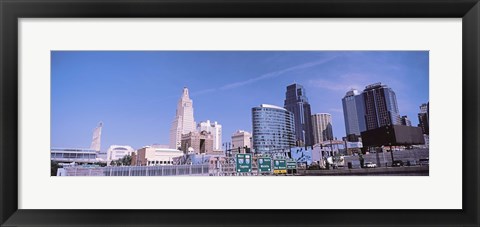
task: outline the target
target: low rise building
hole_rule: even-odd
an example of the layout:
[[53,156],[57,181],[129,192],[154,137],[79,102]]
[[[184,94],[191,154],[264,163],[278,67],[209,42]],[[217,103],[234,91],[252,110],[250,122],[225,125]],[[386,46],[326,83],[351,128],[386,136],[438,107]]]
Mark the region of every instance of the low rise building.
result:
[[107,161],[107,165],[110,165],[111,162],[117,160],[121,159],[126,156],[128,155],[132,155],[135,151],[131,146],[125,145],[111,145],[107,151],[107,155],[106,159]]
[[51,151],[51,161],[54,161],[60,163],[73,163],[71,162],[80,163],[85,163],[85,164],[98,162],[102,161],[97,158],[98,152],[95,150],[90,149],[74,148],[52,148]]
[[190,153],[192,152],[197,154],[208,153],[212,153],[213,151],[213,138],[212,134],[206,131],[203,131],[199,132],[191,132],[187,134],[183,134],[181,138],[181,150],[185,153]]
[[164,148],[158,148],[150,146],[145,146],[145,147],[138,149],[136,152],[132,153],[131,165],[136,166],[144,166],[167,165],[173,165],[173,159],[183,155],[183,152],[176,149]]
[[232,150],[236,149],[241,148],[241,153],[245,153],[245,149],[243,148],[251,148],[251,140],[252,136],[249,132],[241,130],[238,130],[233,134],[231,138],[232,140]]

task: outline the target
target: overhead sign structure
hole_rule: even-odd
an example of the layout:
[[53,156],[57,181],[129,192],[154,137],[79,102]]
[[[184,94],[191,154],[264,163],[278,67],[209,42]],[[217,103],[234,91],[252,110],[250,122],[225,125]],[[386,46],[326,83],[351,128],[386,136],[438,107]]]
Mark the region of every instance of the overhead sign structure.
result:
[[271,173],[272,171],[272,159],[269,157],[259,157],[257,160],[258,168],[258,172],[261,173]]
[[236,172],[239,173],[251,172],[252,170],[252,155],[250,154],[236,154]]
[[276,159],[273,161],[274,165],[274,173],[277,174],[287,173],[287,161],[284,159]]

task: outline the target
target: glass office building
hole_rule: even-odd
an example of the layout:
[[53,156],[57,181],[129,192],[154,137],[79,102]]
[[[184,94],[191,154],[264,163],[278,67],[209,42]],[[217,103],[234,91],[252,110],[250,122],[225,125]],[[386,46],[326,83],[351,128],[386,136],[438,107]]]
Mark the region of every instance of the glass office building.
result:
[[342,100],[343,111],[344,115],[346,134],[347,136],[353,134],[357,136],[361,136],[361,132],[366,131],[365,114],[365,103],[364,98],[362,93],[355,89],[351,89],[353,90],[348,91]]
[[289,152],[290,147],[295,146],[295,130],[294,115],[284,108],[272,105],[262,104],[261,106],[252,108],[252,125],[253,131],[252,136],[254,152],[261,153]]
[[295,83],[291,85],[287,86],[286,97],[284,104],[285,109],[286,109],[294,114],[295,128],[296,141],[298,146],[303,146],[305,145],[310,146],[314,144],[314,140],[312,127],[311,116],[311,109],[306,94],[306,92],[303,86]]
[[375,83],[377,84],[368,85],[363,92],[363,96],[365,105],[365,117],[366,129],[370,130],[374,129],[388,125],[401,125],[401,120],[397,103],[395,92],[390,88],[380,83]]

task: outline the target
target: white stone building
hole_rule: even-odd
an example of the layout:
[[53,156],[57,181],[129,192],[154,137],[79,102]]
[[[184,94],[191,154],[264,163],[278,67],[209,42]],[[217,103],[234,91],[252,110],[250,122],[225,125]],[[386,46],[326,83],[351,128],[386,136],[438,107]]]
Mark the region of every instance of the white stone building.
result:
[[177,105],[176,114],[175,118],[172,124],[170,131],[170,145],[169,143],[171,149],[178,149],[181,145],[181,138],[182,134],[187,134],[187,133],[195,131],[196,122],[194,121],[193,102],[189,97],[189,93],[188,88],[184,87],[182,95]]
[[107,151],[107,155],[106,159],[107,161],[107,165],[111,165],[110,164],[112,161],[121,159],[125,156],[128,155],[132,155],[135,151],[131,146],[125,145],[111,145]]
[[198,132],[206,131],[213,135],[213,151],[217,151],[221,150],[222,142],[222,125],[215,121],[216,122],[210,122],[210,120],[208,120],[204,122],[200,122],[197,127]]
[[251,148],[251,140],[252,136],[251,133],[248,132],[243,130],[238,130],[233,134],[231,138],[232,140],[232,149],[238,149],[238,147],[240,147],[242,148],[246,146],[246,147]]

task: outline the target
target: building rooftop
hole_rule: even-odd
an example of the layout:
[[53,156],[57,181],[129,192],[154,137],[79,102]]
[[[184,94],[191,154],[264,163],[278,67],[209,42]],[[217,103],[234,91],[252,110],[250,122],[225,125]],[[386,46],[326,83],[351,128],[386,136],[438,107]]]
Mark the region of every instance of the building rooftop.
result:
[[260,107],[265,108],[271,108],[278,109],[282,110],[287,111],[285,108],[269,104],[261,104]]

